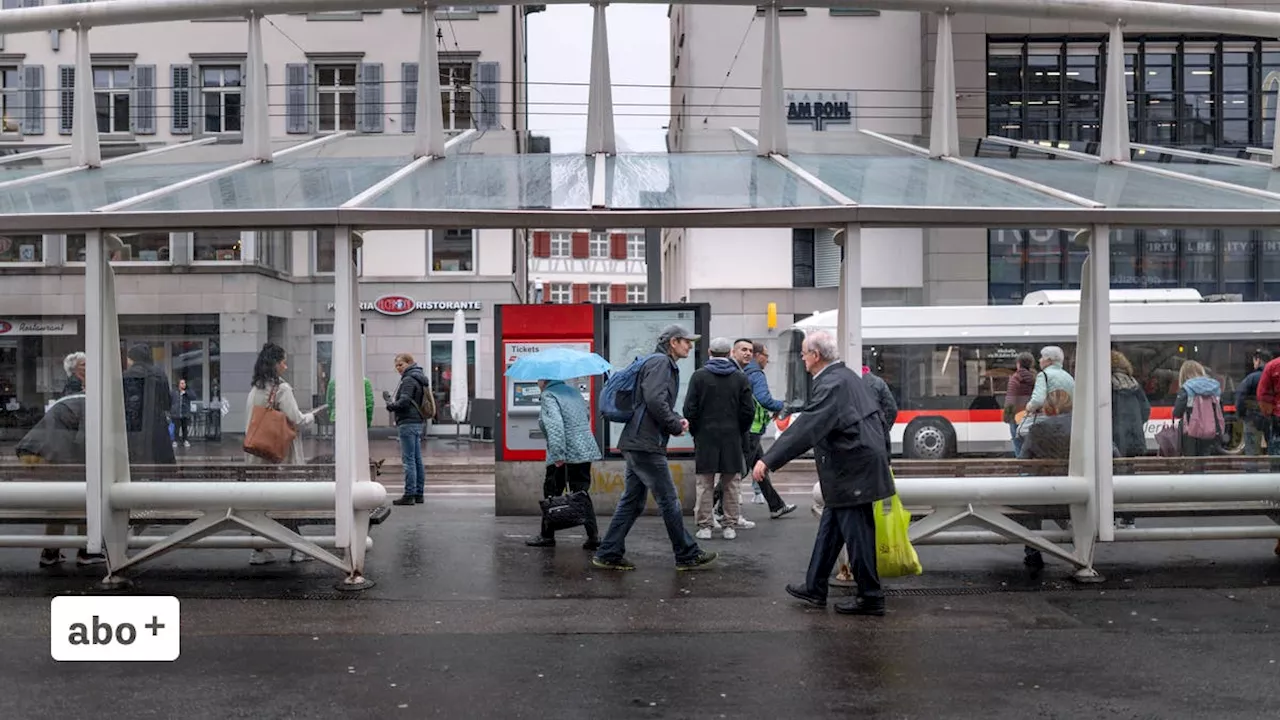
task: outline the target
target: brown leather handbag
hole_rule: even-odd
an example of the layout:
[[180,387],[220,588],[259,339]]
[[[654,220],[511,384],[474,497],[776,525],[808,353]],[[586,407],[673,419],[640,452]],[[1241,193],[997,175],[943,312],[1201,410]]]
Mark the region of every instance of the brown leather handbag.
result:
[[293,442],[297,435],[297,431],[286,415],[277,408],[275,401],[278,384],[272,387],[266,406],[254,406],[242,449],[247,453],[273,463],[281,463],[287,458]]

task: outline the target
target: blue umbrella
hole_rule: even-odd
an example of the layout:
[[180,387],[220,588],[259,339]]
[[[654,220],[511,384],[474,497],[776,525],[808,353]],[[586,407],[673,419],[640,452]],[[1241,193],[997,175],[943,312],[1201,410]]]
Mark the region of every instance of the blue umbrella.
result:
[[534,354],[521,357],[506,370],[505,376],[517,381],[556,380],[566,380],[603,374],[613,370],[612,366],[603,358],[595,353],[559,347],[540,351]]

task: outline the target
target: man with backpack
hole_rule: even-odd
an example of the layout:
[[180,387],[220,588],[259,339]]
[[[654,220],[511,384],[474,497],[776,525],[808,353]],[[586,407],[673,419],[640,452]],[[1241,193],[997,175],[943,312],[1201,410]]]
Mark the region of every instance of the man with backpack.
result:
[[625,424],[617,444],[626,461],[623,492],[604,538],[592,561],[594,567],[617,570],[635,570],[635,565],[625,558],[625,538],[644,509],[648,493],[652,493],[663,518],[679,571],[697,569],[714,562],[718,553],[702,551],[685,528],[679,499],[667,462],[666,452],[670,436],[688,432],[688,422],[674,410],[679,387],[678,360],[688,357],[699,336],[678,325],[670,325],[661,330],[654,353],[633,361],[627,368],[612,374],[606,381],[600,397],[600,411],[606,420]]
[[424,503],[425,472],[422,454],[422,438],[425,422],[435,415],[435,405],[429,382],[422,369],[409,353],[401,353],[395,357],[395,368],[402,378],[394,398],[384,390],[383,395],[388,411],[393,414],[398,431],[405,481],[404,495],[391,503],[400,507]]

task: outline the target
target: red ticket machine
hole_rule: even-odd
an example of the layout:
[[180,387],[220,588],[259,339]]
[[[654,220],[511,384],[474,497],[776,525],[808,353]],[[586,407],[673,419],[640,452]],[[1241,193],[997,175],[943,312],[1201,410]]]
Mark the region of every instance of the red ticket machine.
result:
[[[505,377],[506,369],[520,357],[558,346],[596,352],[595,333],[595,306],[590,304],[563,305],[553,304],[499,305],[495,307],[496,366],[495,371],[498,412],[495,434],[498,461],[545,461],[545,439],[538,426],[540,392],[536,381],[516,382]],[[578,382],[578,386],[591,407],[596,378],[587,378]],[[593,411],[592,416],[593,431],[597,421]]]

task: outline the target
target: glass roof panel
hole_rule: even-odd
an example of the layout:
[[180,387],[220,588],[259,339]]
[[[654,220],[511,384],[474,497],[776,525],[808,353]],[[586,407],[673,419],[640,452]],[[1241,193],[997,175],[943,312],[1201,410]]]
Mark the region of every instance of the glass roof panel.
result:
[[1245,166],[1238,166],[1214,163],[1210,164],[1187,163],[1165,168],[1183,174],[1195,176],[1256,189],[1280,193],[1280,172],[1274,171],[1267,167]]
[[[696,128],[673,134],[662,128],[620,128],[615,131],[616,148],[618,154],[646,154],[666,152],[695,153],[754,152],[756,146],[728,128]],[[531,135],[548,139],[550,143],[550,152],[558,154],[585,153],[586,141],[586,131],[582,128],[563,128],[537,131],[531,131]],[[743,129],[754,138],[756,131],[751,129]]]
[[[0,214],[55,214],[87,212],[226,166],[227,161],[198,163],[172,163],[128,162],[90,170],[81,170],[45,180],[23,184],[0,192]],[[156,157],[181,154],[181,150]]]
[[815,131],[811,130],[790,128],[787,133],[788,152],[821,155],[852,155],[900,157],[915,156],[911,152],[854,130],[848,129]]
[[171,193],[131,207],[129,211],[166,211],[333,208],[338,207],[411,162],[412,157],[310,157],[301,152],[297,156],[289,155],[270,164],[260,164]]
[[1110,207],[1142,209],[1280,209],[1280,202],[1238,192],[1201,185],[1191,181],[1166,177],[1120,166],[1084,161],[1023,161],[991,158],[975,158],[974,162],[1057,189],[1095,200]]
[[28,158],[12,159],[23,152],[23,148],[14,148],[12,152],[0,154],[0,183],[71,167],[71,151],[69,147],[53,152]]
[[985,175],[954,164],[913,155],[906,157],[871,157],[824,155],[792,155],[791,159],[802,168],[861,205],[900,206],[1034,208],[1073,208],[1077,206],[1045,194]]
[[641,154],[619,155],[608,160],[607,206],[612,209],[713,209],[827,206],[836,203],[770,159],[750,154],[685,153],[681,154]]
[[482,209],[505,210],[528,209],[590,209],[591,186],[586,155],[525,154],[521,155],[457,155],[431,161],[393,186],[367,207],[389,209]]

